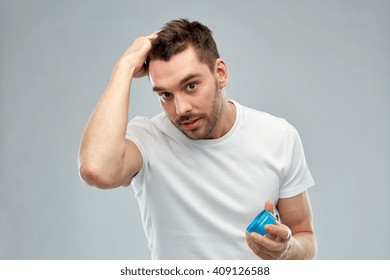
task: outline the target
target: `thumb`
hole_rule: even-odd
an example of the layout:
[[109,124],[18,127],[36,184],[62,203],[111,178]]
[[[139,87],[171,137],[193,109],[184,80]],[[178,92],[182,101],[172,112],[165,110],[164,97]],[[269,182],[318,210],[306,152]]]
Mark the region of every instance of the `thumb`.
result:
[[268,199],[265,203],[265,207],[264,208],[273,214],[275,214],[274,205],[273,201],[269,200]]

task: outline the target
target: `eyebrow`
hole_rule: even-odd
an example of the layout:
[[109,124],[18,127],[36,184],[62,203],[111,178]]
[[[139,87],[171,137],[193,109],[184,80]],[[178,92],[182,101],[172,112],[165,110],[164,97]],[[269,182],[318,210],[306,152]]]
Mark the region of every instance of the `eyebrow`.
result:
[[[200,74],[189,74],[186,76],[181,80],[180,79],[179,86],[180,86],[184,84],[190,80],[194,78],[196,78],[202,75]],[[154,88],[153,86],[153,91],[158,92],[165,91],[165,89],[161,87],[155,86]]]

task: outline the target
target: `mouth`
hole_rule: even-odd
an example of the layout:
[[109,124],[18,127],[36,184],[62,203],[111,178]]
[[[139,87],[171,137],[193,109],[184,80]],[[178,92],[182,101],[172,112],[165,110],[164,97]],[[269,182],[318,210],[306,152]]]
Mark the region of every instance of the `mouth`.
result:
[[183,127],[187,130],[193,130],[199,127],[201,119],[202,118],[195,118],[197,119],[192,119],[179,122],[178,123],[179,125]]

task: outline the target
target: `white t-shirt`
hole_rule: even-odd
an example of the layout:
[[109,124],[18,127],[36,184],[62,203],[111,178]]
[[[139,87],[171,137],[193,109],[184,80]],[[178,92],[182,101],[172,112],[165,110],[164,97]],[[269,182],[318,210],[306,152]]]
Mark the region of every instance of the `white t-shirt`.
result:
[[306,164],[303,148],[297,131],[286,121],[266,113],[251,109],[232,101],[238,111],[234,125],[228,133],[219,139],[205,140],[192,140],[188,138],[173,125],[163,112],[153,118],[136,117],[129,123],[126,138],[134,142],[140,150],[143,157],[144,165],[131,182],[139,203],[144,228],[153,259],[258,259],[245,242],[245,229],[255,216],[263,209],[265,201],[269,199],[276,203],[278,199],[295,196],[314,184],[312,177]]

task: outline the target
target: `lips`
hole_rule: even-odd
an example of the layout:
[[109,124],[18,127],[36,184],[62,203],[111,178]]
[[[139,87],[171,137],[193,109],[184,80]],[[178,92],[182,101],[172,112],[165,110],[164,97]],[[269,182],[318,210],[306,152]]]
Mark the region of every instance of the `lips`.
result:
[[179,122],[179,124],[187,130],[193,130],[197,128],[199,126],[201,118],[195,118],[197,119],[192,119]]

